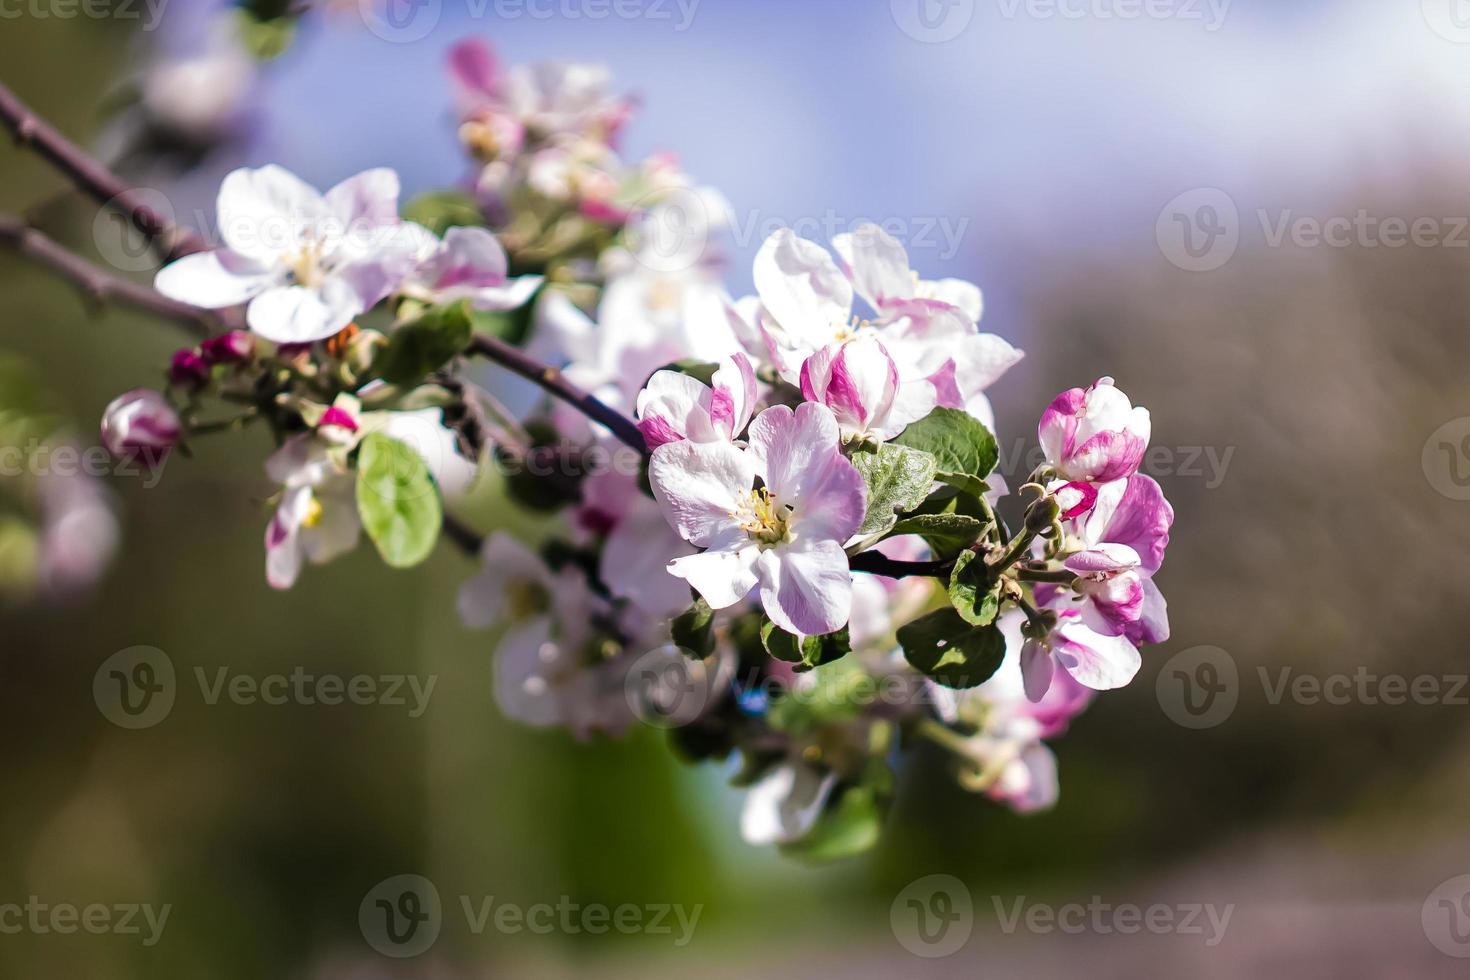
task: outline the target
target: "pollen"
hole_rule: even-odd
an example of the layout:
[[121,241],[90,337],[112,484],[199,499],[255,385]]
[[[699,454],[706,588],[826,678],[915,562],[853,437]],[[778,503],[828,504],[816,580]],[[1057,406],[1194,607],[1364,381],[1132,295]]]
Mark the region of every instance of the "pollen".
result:
[[316,528],[320,523],[323,516],[323,506],[319,500],[314,495],[309,503],[305,515],[302,520],[302,526],[306,528]]
[[740,527],[751,537],[766,547],[793,540],[794,536],[790,528],[790,519],[793,509],[790,505],[783,504],[766,488],[751,491],[736,512],[730,515],[740,520]]

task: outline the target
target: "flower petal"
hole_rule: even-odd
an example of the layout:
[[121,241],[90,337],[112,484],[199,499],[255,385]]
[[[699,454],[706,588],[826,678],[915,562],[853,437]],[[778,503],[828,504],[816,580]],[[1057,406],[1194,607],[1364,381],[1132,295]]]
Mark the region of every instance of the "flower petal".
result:
[[723,532],[739,526],[735,514],[744,504],[754,483],[754,463],[748,454],[730,444],[721,442],[700,444],[685,441],[667,444],[655,450],[650,465],[650,480],[653,491],[668,521],[685,540],[702,547],[707,546]]
[[330,215],[330,209],[321,194],[294,174],[275,164],[256,169],[239,169],[227,175],[221,185],[217,201],[220,234],[225,244],[238,255],[262,263],[273,264],[300,247],[308,229],[318,226]]
[[668,563],[667,568],[670,575],[683,579],[702,596],[715,609],[727,608],[743,600],[757,584],[757,575],[754,569],[761,554],[759,549],[741,529],[735,528],[714,541],[710,549],[704,552],[676,559]]
[[756,574],[760,582],[762,604],[769,618],[787,632],[802,635],[820,635],[836,631],[849,622],[852,610],[852,585],[847,556],[838,542],[830,539],[822,540],[800,539],[790,545],[765,551],[756,566]]
[[276,287],[263,293],[252,300],[247,312],[247,321],[252,331],[268,340],[278,343],[310,343],[328,338],[344,329],[363,308],[358,295],[344,286],[331,290],[313,290],[300,286]]
[[840,234],[833,238],[832,244],[857,292],[875,311],[880,311],[892,301],[903,301],[914,297],[916,286],[909,259],[903,245],[876,225],[869,223],[859,227],[852,233]]
[[812,348],[820,347],[832,338],[834,332],[846,326],[852,307],[852,285],[842,274],[825,249],[796,235],[790,229],[781,229],[768,238],[757,255],[754,266],[754,282],[765,309],[788,334]]
[[276,274],[243,257],[225,250],[185,256],[160,270],[155,279],[155,288],[170,298],[207,309],[219,309],[245,303],[280,280]]
[[1141,667],[1141,657],[1137,649],[1126,637],[1101,635],[1079,623],[1072,622],[1061,625],[1054,634],[1054,652],[1064,669],[1079,683],[1094,690],[1110,690],[1127,686]]

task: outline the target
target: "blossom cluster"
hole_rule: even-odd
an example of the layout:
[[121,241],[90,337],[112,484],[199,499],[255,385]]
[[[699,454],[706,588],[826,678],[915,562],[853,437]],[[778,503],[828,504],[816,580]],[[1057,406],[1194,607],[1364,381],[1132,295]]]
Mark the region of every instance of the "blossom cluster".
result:
[[[501,630],[495,657],[496,699],[510,717],[590,736],[657,720],[686,758],[741,761],[737,782],[750,787],[742,828],[747,839],[819,859],[871,846],[894,788],[894,760],[924,741],[953,753],[962,785],[1023,811],[1057,800],[1056,764],[1047,746],[1098,693],[1127,685],[1141,666],[1139,648],[1168,638],[1167,609],[1155,582],[1174,515],[1156,483],[1137,471],[1150,439],[1150,417],[1108,378],[1060,394],[1042,413],[1037,433],[1046,458],[1013,500],[999,475],[989,388],[1023,357],[1007,340],[981,329],[982,293],[972,282],[922,279],[901,243],[870,224],[823,245],[780,230],[756,254],[752,297],[727,295],[716,250],[721,208],[665,155],[630,167],[615,152],[633,103],[613,95],[601,68],[563,64],[505,69],[487,45],[469,41],[450,52],[462,140],[475,169],[468,187],[423,196],[401,209],[395,173],[372,169],[321,193],[278,166],[235,172],[224,180],[218,204],[222,246],[167,265],[155,285],[174,300],[242,315],[244,326],[174,355],[165,391],[131,391],[109,406],[102,435],[114,453],[158,459],[181,441],[261,423],[278,441],[264,468],[278,490],[264,531],[267,581],[279,589],[369,537],[390,566],[407,567],[428,557],[456,500],[471,491],[562,516],[558,530],[534,548],[501,530],[482,539],[481,570],[460,589],[457,609],[468,628]],[[553,395],[519,418],[481,389],[469,359],[486,335],[528,354],[510,365]],[[495,480],[486,463],[544,451],[573,456],[632,454],[636,465]],[[894,693],[877,704],[851,695],[870,681]],[[708,205],[684,209],[680,192]]]

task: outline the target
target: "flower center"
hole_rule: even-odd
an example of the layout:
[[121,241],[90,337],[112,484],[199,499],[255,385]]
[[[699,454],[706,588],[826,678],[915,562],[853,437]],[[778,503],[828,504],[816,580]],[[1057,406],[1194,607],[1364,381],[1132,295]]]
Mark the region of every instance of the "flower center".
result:
[[325,248],[323,242],[315,241],[304,246],[289,263],[291,274],[296,283],[307,288],[318,288],[324,279],[325,271],[322,260]]
[[781,504],[766,488],[751,491],[739,510],[731,515],[741,519],[740,527],[752,538],[765,547],[791,541],[795,537],[790,528],[790,519],[793,509],[790,505]]
[[505,588],[507,601],[506,606],[510,619],[515,622],[521,622],[546,611],[549,606],[549,597],[544,587],[538,582],[523,579],[510,581]]
[[848,323],[837,328],[833,335],[835,343],[845,343],[854,338],[863,328],[871,326],[871,322],[854,315]]
[[302,520],[302,526],[305,528],[316,528],[321,522],[323,515],[323,506],[318,498],[313,496],[308,504],[306,512]]

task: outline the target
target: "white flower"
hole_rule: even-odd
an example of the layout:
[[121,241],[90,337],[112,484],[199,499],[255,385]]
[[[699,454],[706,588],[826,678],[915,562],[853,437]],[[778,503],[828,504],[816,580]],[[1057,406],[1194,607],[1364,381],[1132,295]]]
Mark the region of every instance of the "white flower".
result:
[[160,270],[155,284],[159,291],[179,301],[213,309],[248,303],[247,322],[254,333],[277,343],[309,343],[331,337],[391,293],[413,264],[413,236],[406,234],[398,215],[399,180],[391,169],[370,170],[346,180],[323,195],[283,168],[273,166],[233,171],[222,183],[217,204],[219,227],[225,248],[185,257]]

